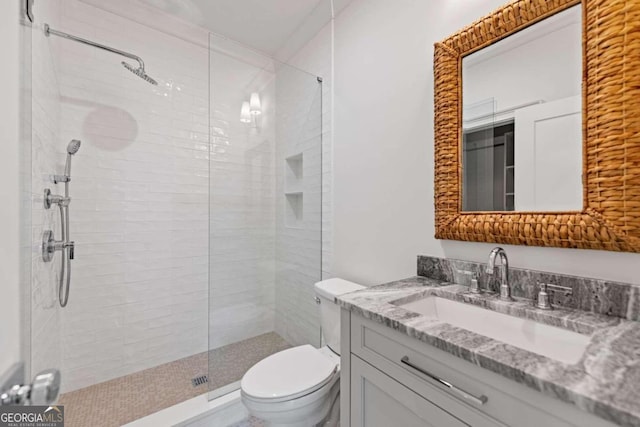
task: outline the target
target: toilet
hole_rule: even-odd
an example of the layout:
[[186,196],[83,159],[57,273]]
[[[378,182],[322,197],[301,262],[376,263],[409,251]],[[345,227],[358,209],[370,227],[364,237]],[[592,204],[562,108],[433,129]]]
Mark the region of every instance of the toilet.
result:
[[326,345],[319,349],[309,345],[303,345],[278,352],[260,361],[247,371],[241,380],[241,393],[242,401],[251,415],[264,421],[269,426],[306,427],[314,426],[322,422],[326,426],[337,426],[339,421],[337,417],[340,367],[340,307],[334,302],[337,296],[362,289],[363,286],[341,279],[335,278],[316,283],[314,289],[320,303],[320,312],[323,338]]

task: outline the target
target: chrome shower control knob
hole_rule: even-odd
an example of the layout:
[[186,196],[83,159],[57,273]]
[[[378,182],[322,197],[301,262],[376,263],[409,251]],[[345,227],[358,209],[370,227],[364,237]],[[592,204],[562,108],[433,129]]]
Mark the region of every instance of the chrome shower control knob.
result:
[[52,230],[45,230],[43,234],[42,243],[42,258],[44,262],[51,262],[55,253],[56,249],[55,247],[56,241]]
[[49,405],[55,402],[59,395],[61,380],[61,376],[59,370],[54,369],[50,369],[41,372],[35,376],[31,388],[29,398],[31,405]]

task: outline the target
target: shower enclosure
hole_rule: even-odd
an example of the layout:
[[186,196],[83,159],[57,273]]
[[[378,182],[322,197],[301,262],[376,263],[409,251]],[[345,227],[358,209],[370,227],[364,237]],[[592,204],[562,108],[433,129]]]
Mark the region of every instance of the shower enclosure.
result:
[[[312,285],[322,277],[322,79],[200,29],[187,37],[162,22],[152,22],[108,9],[112,5],[92,0],[51,0],[35,2],[33,23],[26,20],[22,30],[29,78],[24,79],[28,145],[24,213],[28,227],[24,246],[29,293],[24,299],[28,320],[24,339],[30,373],[56,367],[62,371],[62,397],[68,426],[119,426],[208,391],[210,399],[237,388],[243,373],[258,360],[287,347],[308,343],[320,346],[319,320]],[[82,149],[73,158],[72,209],[67,212],[73,243],[67,263],[43,262],[42,239],[47,229],[62,237],[66,219],[57,215],[59,209],[46,209],[46,187],[54,194],[64,194],[64,183],[53,176],[65,169],[69,141],[82,141]],[[143,57],[153,79],[140,67],[123,66],[114,52]],[[72,270],[69,291],[59,285],[70,262]],[[76,44],[68,35],[84,40]]]

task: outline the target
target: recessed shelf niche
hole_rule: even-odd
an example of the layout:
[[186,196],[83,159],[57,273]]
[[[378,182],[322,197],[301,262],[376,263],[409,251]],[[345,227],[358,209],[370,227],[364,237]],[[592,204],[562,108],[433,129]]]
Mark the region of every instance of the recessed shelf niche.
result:
[[285,193],[286,204],[285,209],[285,225],[290,228],[302,228],[303,224],[303,192],[292,192],[290,193]]
[[285,197],[285,226],[292,228],[302,228],[303,224],[303,203],[304,199],[303,194],[304,175],[303,170],[303,153],[298,153],[285,158],[284,189]]
[[303,180],[303,153],[298,153],[285,159],[285,193],[302,192]]

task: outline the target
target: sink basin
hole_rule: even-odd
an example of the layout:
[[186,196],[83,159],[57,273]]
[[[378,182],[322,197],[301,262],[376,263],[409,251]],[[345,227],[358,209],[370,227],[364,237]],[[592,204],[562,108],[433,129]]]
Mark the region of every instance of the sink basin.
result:
[[430,296],[419,300],[399,305],[407,310],[427,316],[519,348],[568,364],[573,364],[579,361],[590,341],[590,337],[582,334],[530,320],[508,315],[471,305],[435,296]]

